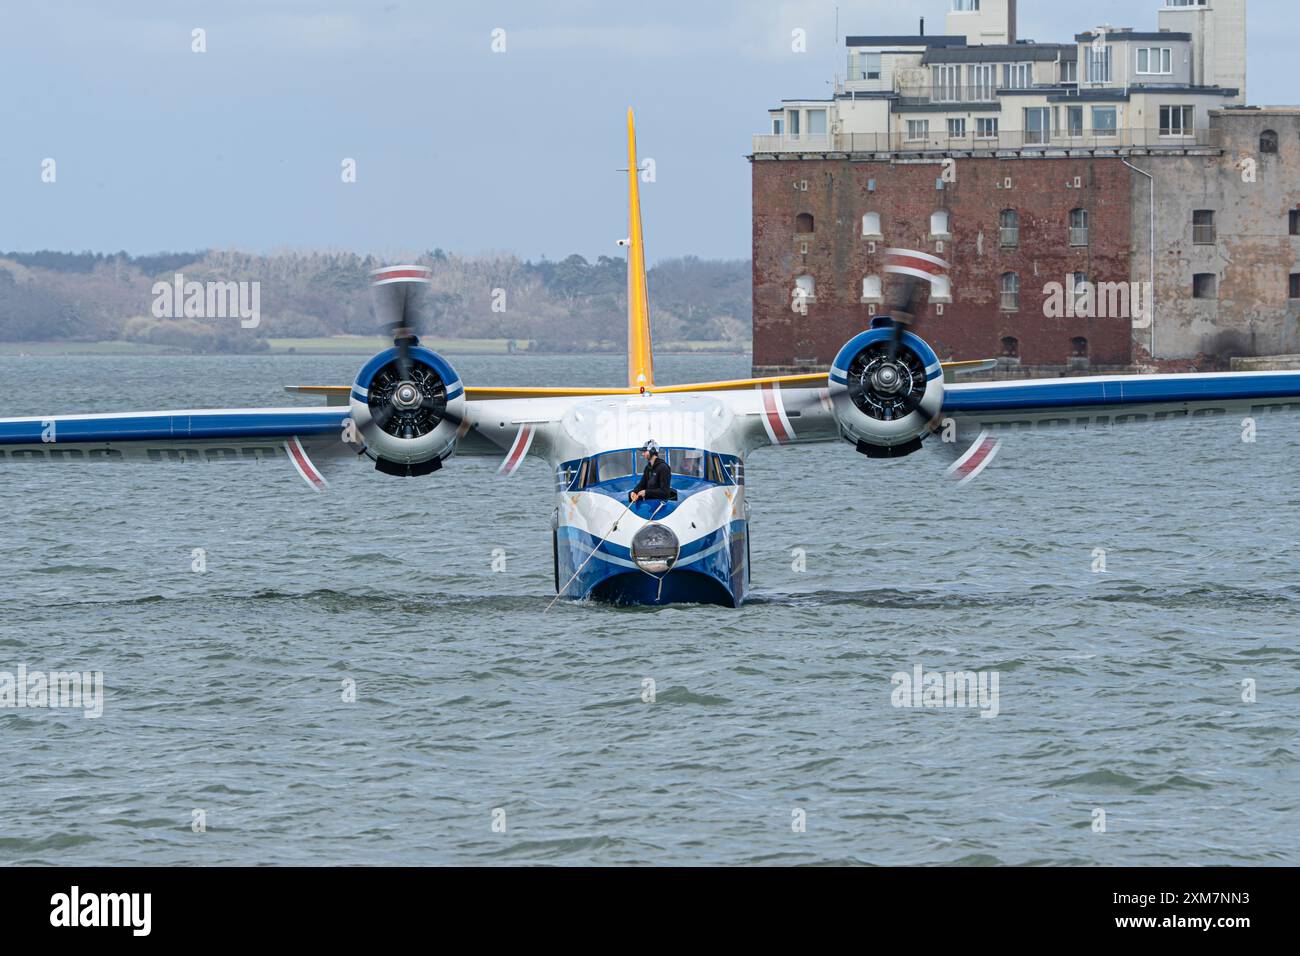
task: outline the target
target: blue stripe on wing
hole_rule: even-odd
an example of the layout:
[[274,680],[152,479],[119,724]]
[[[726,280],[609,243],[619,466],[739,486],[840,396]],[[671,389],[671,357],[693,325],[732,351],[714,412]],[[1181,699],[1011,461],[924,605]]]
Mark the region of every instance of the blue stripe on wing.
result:
[[1166,403],[1293,398],[1300,400],[1300,372],[1263,374],[1245,373],[1223,373],[1207,375],[1188,374],[1154,377],[1134,376],[1122,379],[1085,379],[1043,382],[1039,381],[1001,385],[948,387],[943,404],[944,411],[961,412]]
[[80,442],[164,441],[218,440],[240,438],[282,438],[341,433],[344,420],[349,416],[348,409],[329,408],[325,409],[280,409],[178,413],[165,412],[130,415],[113,414],[65,418],[58,416],[28,419],[0,420],[0,445],[40,444],[49,422],[54,422],[54,438],[59,445]]

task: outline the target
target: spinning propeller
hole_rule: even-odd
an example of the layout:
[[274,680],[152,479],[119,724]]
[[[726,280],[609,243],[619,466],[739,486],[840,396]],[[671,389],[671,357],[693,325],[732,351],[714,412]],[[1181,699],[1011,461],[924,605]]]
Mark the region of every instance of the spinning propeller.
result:
[[[882,368],[899,367],[900,348],[905,330],[912,325],[919,310],[922,282],[945,274],[949,264],[931,255],[891,248],[887,254],[884,270],[893,276],[887,304],[894,322],[894,330],[886,350],[886,363]],[[940,410],[930,422],[931,433],[940,439],[938,444],[953,460],[946,473],[961,485],[973,480],[996,456],[1001,444],[984,429],[974,433],[975,429],[966,417],[953,414],[945,416]],[[922,369],[922,387],[919,394],[915,389],[903,392],[901,400],[905,409],[901,414],[909,414],[919,408],[919,398],[913,397],[924,394],[924,373]],[[871,385],[878,390],[892,385],[893,378],[883,377],[882,371],[877,371]]]
[[901,281],[890,285],[889,314],[893,321],[893,333],[887,343],[877,344],[855,357],[847,370],[847,383],[850,398],[857,407],[874,418],[885,421],[894,421],[906,418],[920,409],[926,393],[927,378],[925,366],[912,350],[903,348],[903,336],[914,319],[920,295],[920,281],[912,275],[901,275]]
[[371,271],[375,312],[383,326],[391,331],[397,354],[394,362],[379,372],[370,387],[370,403],[373,425],[397,437],[414,438],[427,433],[444,420],[460,426],[464,420],[448,408],[446,384],[436,372],[425,364],[414,360],[410,349],[420,343],[417,333],[420,322],[419,301],[429,284],[431,271],[425,266],[400,265]]
[[[375,313],[382,326],[392,334],[394,349],[391,359],[374,371],[364,384],[366,428],[374,430],[366,437],[379,469],[407,475],[424,474],[441,466],[441,459],[450,455],[450,444],[463,439],[473,426],[477,435],[507,452],[497,473],[509,477],[519,468],[535,436],[535,427],[522,424],[510,442],[494,428],[478,428],[467,418],[464,391],[452,367],[439,356],[420,344],[418,334],[432,271],[425,266],[397,265],[371,271]],[[431,448],[440,449],[433,460],[425,457]]]

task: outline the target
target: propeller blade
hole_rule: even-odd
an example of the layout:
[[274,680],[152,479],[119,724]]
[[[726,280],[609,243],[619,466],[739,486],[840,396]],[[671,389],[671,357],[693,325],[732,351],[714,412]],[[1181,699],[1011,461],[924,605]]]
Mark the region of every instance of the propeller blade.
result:
[[892,248],[885,251],[884,271],[897,278],[890,281],[890,293],[887,305],[892,312],[906,313],[908,322],[917,313],[920,302],[921,282],[931,283],[937,278],[946,278],[950,269],[950,264],[937,256],[914,250]]
[[448,421],[458,426],[462,424],[464,419],[448,409],[445,401],[440,401],[436,399],[426,397],[422,402],[420,407],[426,410],[433,411],[438,418]]
[[893,333],[890,338],[887,353],[887,359],[891,364],[896,361],[901,343],[904,327],[904,323],[897,318],[894,318],[893,327]]
[[[464,423],[464,418],[448,409],[445,404],[434,399],[426,398],[420,404],[421,409],[433,411],[439,420],[446,420],[459,427]],[[388,423],[397,410],[396,406],[390,402],[377,408],[372,415],[372,421],[375,426],[381,429]]]
[[[398,374],[401,381],[410,381],[412,368],[411,355],[410,351],[414,336],[400,334],[395,337],[394,342],[398,352],[397,359]],[[399,332],[408,331],[404,327]]]
[[888,346],[888,359],[892,362],[896,359],[906,326],[911,325],[920,310],[924,282],[927,286],[937,278],[946,276],[950,266],[946,261],[930,254],[911,250],[890,248],[886,250],[884,271],[892,277],[889,282],[886,306],[888,313],[894,321],[894,333]]
[[497,470],[498,476],[508,478],[515,474],[526,457],[536,433],[536,427],[531,424],[522,424],[516,434]]
[[1001,440],[995,437],[987,430],[963,418],[948,416],[938,421],[934,433],[939,440],[929,440],[926,445],[937,445],[942,453],[952,459],[946,474],[960,485],[965,484],[975,479],[995,458],[1001,448]]
[[890,316],[893,320],[893,331],[888,348],[888,360],[894,363],[900,350],[903,334],[912,323],[919,308],[921,293],[921,282],[913,276],[904,274],[890,284],[890,293],[888,307]]
[[382,326],[391,332],[398,347],[402,348],[401,339],[409,339],[404,361],[409,369],[409,345],[415,343],[421,316],[421,298],[430,283],[431,269],[416,265],[396,265],[372,270],[370,274],[376,315]]

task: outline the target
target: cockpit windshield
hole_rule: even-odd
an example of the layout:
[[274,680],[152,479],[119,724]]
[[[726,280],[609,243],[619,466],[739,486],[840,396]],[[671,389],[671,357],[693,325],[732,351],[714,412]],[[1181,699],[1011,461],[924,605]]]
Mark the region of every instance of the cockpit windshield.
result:
[[[640,477],[646,463],[636,448],[609,452],[567,463],[561,467],[557,476],[561,487],[585,488],[596,484],[624,478]],[[664,448],[662,453],[670,467],[673,479],[687,479],[714,484],[729,485],[741,483],[739,459],[733,456],[722,456],[699,448]]]

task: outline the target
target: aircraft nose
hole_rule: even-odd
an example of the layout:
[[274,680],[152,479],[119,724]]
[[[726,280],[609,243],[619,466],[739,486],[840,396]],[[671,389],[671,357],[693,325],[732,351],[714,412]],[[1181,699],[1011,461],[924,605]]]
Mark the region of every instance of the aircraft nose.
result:
[[680,546],[678,537],[672,529],[663,524],[652,522],[641,527],[634,535],[630,549],[632,558],[639,568],[652,574],[662,574],[671,569],[678,556]]

